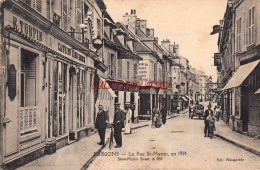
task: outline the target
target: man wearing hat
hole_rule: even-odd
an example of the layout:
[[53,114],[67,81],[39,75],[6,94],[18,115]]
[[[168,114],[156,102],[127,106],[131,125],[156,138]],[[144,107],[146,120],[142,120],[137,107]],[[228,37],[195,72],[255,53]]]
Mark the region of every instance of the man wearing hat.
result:
[[115,103],[115,107],[114,122],[114,137],[117,145],[116,148],[118,148],[122,146],[122,129],[124,126],[125,115],[124,111],[120,109],[120,103]]
[[210,105],[209,103],[208,108],[205,112],[204,117],[204,125],[205,123],[204,132],[205,136],[204,136],[205,138],[209,129],[209,122],[207,121],[207,117],[212,113],[213,115],[213,111],[211,109],[211,103]]
[[99,110],[97,114],[96,122],[95,123],[95,127],[98,129],[98,133],[100,137],[100,142],[97,144],[101,145],[104,145],[105,143],[105,137],[106,127],[109,120],[109,117],[107,112],[103,110],[103,106],[101,105],[98,106]]

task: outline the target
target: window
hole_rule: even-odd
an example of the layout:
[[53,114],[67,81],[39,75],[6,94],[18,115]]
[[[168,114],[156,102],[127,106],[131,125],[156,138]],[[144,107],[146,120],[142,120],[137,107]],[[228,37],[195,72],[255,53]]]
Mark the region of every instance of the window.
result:
[[67,85],[67,65],[61,62],[57,62],[59,61],[55,62],[54,61],[53,70],[53,79],[54,83],[53,96],[54,94],[53,101],[53,124],[52,122],[53,130],[53,136],[57,137],[57,136],[61,135],[66,134],[66,99],[67,89],[66,91]]
[[138,67],[138,66],[135,62],[134,67],[134,79],[137,79]]
[[[79,26],[82,22],[82,2],[81,0],[77,0],[76,11],[76,26],[77,24],[76,28],[76,32],[80,32],[82,31],[80,27]],[[82,41],[82,34],[77,34],[77,39],[80,41]]]
[[240,51],[241,49],[241,19],[240,17],[237,21],[237,51]]
[[113,40],[113,31],[111,27],[109,29],[109,36],[110,40]]
[[158,64],[154,63],[154,81],[157,81],[157,65]]
[[100,19],[97,19],[97,36],[101,36],[102,29],[101,24],[101,23]]
[[63,0],[62,2],[63,4],[61,5],[63,5],[62,9],[63,13],[62,11],[63,17],[62,15],[63,23],[63,29],[66,31],[68,28],[68,4],[67,0]]
[[74,39],[75,36],[75,29],[71,27],[70,29],[71,35]]
[[127,61],[127,79],[131,78],[130,77],[130,63],[131,62]]
[[108,67],[109,65],[108,71],[108,75],[113,78],[117,77],[116,76],[116,59],[114,54],[112,52],[110,55],[109,51],[107,54],[108,58]]
[[53,23],[59,27],[60,27],[60,19],[61,17],[55,13],[54,12],[53,19]]
[[42,0],[23,0],[23,2],[30,6],[38,12],[41,13],[42,11]]
[[26,50],[22,50],[21,61],[21,87],[20,85],[21,91],[21,101],[20,105],[21,107],[36,106],[36,91],[37,87],[36,76],[37,75],[36,70],[37,72],[36,65],[36,60],[37,54],[30,52]]
[[118,59],[118,78],[121,79],[122,77],[122,59]]
[[255,42],[255,7],[253,7],[249,10],[248,15],[248,45],[254,44]]

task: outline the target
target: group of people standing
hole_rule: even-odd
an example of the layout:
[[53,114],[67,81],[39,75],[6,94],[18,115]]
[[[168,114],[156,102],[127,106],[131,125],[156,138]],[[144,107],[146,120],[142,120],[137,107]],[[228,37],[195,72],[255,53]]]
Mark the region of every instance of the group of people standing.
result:
[[167,112],[167,108],[165,104],[159,112],[159,110],[156,106],[153,108],[152,115],[152,125],[153,125],[157,128],[158,128],[163,124],[161,123],[166,124]]
[[[131,122],[132,112],[129,105],[126,105],[126,109],[124,112],[121,108],[120,110],[120,103],[115,103],[115,109],[114,120],[112,124],[112,125],[114,129],[114,137],[117,145],[114,147],[118,148],[122,147],[122,128],[126,127],[125,128],[125,132],[126,134],[130,134],[132,133],[131,128]],[[107,111],[104,111],[102,105],[100,105],[98,106],[99,110],[97,114],[95,125],[95,127],[98,131],[99,137],[100,135],[100,142],[97,144],[101,145],[105,145],[105,134],[107,126],[109,123],[109,117]]]

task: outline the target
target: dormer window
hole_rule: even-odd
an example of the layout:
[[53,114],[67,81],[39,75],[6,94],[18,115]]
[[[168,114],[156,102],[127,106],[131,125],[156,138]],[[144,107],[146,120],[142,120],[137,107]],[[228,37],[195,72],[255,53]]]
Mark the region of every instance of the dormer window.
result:
[[109,31],[109,37],[111,41],[113,38],[113,30],[110,26]]

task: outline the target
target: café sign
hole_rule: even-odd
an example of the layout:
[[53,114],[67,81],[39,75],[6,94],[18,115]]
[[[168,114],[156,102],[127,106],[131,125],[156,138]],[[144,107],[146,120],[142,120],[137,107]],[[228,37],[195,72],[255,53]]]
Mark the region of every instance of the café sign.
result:
[[80,54],[76,51],[67,46],[60,42],[58,42],[58,51],[62,52],[62,53],[67,55],[78,60],[83,62],[84,64],[85,62],[85,56],[84,56]]

